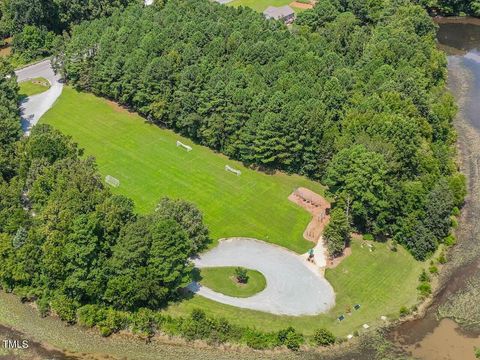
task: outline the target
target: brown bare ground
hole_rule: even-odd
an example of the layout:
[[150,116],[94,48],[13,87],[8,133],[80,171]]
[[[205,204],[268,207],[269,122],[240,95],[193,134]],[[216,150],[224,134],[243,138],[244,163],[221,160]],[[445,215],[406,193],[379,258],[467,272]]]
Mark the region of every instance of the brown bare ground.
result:
[[348,248],[345,248],[342,255],[333,259],[328,259],[326,267],[332,269],[336,267],[346,258],[352,254],[352,252],[351,247],[346,247]]
[[293,7],[304,9],[312,9],[314,5],[310,3],[310,4],[301,3],[296,1],[293,2],[289,4],[292,8]]
[[131,114],[135,114],[136,113],[132,111],[127,108],[122,106],[115,102],[107,99],[106,102],[114,111],[121,113]]
[[318,242],[324,228],[329,221],[329,215],[327,215],[327,209],[330,209],[330,203],[320,195],[306,188],[300,187],[293,192],[288,198],[291,201],[305,209],[312,215],[312,219],[308,225],[303,235],[306,240],[314,242]]
[[11,54],[11,46],[12,38],[6,38],[8,39],[4,39],[5,45],[5,46],[0,47],[0,57],[7,56]]

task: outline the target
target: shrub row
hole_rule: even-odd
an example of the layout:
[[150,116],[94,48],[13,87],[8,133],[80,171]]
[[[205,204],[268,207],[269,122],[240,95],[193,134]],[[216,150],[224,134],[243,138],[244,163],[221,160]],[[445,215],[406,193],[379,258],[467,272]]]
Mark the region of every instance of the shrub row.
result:
[[[104,337],[125,329],[148,340],[156,333],[171,336],[179,336],[189,341],[202,340],[211,345],[218,345],[226,343],[233,343],[245,345],[253,349],[262,350],[285,347],[293,351],[298,351],[301,345],[307,343],[305,336],[291,327],[275,332],[265,332],[254,328],[235,325],[223,318],[216,318],[208,315],[201,309],[194,309],[188,317],[174,317],[144,308],[134,313],[121,311],[96,305],[86,305],[77,310],[77,319],[79,324],[91,328],[96,326]],[[326,329],[321,328],[316,331],[309,344],[319,346],[328,346],[334,344],[336,340],[334,335]]]

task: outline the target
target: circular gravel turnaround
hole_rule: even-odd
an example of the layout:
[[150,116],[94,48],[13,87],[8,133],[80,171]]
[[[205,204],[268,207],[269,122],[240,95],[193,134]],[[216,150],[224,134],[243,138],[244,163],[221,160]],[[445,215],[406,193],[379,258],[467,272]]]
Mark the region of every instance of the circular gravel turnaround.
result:
[[62,92],[63,86],[58,75],[55,75],[51,66],[50,60],[46,60],[16,71],[17,81],[19,82],[35,78],[42,77],[48,80],[51,85],[50,89],[42,93],[28,97],[22,101],[20,108],[21,114],[22,130],[28,135],[31,129],[39,120],[53,105]]
[[228,266],[240,266],[260,271],[265,277],[267,281],[266,287],[262,292],[247,298],[238,298],[227,296],[195,283],[189,284],[189,289],[195,293],[215,301],[238,307],[262,311],[282,315],[314,315],[328,311],[335,303],[335,295],[333,289],[327,280],[323,277],[323,273],[317,268],[309,265],[303,257],[283,248],[254,239],[240,238],[233,238],[220,241],[218,246],[194,260],[195,265],[199,268],[205,267]]

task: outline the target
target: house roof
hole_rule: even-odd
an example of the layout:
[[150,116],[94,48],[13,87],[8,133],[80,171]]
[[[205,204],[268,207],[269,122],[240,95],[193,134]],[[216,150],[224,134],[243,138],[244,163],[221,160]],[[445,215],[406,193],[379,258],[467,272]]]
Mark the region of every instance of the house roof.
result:
[[290,16],[294,14],[294,11],[290,6],[286,5],[287,6],[278,7],[270,6],[263,12],[264,16],[268,19],[282,19],[286,17]]

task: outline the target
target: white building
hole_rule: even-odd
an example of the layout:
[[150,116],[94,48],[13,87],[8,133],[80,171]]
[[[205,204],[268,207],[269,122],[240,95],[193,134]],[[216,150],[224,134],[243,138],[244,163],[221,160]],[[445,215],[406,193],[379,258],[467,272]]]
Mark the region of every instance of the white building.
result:
[[269,6],[263,13],[266,19],[268,19],[283,20],[286,24],[291,23],[295,19],[295,15],[294,11],[290,6],[286,5],[286,6],[279,7]]

